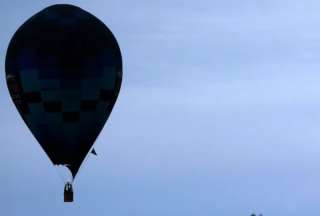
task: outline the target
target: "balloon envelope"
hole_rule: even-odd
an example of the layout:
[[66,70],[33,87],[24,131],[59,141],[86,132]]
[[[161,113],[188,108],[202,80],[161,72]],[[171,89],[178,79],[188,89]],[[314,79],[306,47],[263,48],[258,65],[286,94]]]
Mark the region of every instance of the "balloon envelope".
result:
[[120,89],[122,77],[122,62],[120,50],[115,38],[109,29],[97,18],[80,8],[70,5],[53,5],[41,11],[30,18],[16,31],[8,47],[6,59],[6,77],[9,90],[12,99],[23,119],[44,150],[55,165],[66,165],[71,171],[74,178],[82,163],[108,118],[116,100]]

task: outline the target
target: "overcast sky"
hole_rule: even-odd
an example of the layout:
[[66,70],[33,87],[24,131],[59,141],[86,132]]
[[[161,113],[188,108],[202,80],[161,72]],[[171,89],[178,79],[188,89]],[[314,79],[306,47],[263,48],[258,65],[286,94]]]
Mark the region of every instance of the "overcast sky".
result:
[[[64,216],[70,215],[155,216],[247,216],[254,212],[269,216],[320,215],[320,60],[320,2],[315,0],[258,0],[206,0],[191,1],[173,0],[152,1],[92,0],[88,1],[0,0],[0,51],[2,74],[0,81],[1,110],[0,114],[1,142],[0,159],[0,213],[7,216],[33,215]],[[123,56],[124,68],[122,89],[112,114],[95,145],[98,157],[90,156],[75,180],[75,201],[72,205],[63,203],[63,183],[52,164],[22,121],[9,96],[5,81],[4,64],[6,50],[10,39],[19,26],[31,16],[45,7],[56,3],[71,3],[85,9],[99,18],[110,28],[118,40]]]

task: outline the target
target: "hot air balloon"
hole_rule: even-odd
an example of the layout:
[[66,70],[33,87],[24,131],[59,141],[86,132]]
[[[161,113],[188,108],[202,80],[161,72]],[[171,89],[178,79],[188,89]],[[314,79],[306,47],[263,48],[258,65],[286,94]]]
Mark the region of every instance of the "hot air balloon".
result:
[[65,202],[73,201],[72,184],[86,155],[90,152],[95,141],[107,120],[114,106],[120,90],[122,78],[122,62],[121,53],[115,37],[105,24],[91,14],[76,6],[62,4],[48,7],[39,12],[26,21],[14,34],[8,46],[5,65],[7,86],[14,103],[23,120],[54,165],[67,167],[72,175],[72,180],[65,185]]

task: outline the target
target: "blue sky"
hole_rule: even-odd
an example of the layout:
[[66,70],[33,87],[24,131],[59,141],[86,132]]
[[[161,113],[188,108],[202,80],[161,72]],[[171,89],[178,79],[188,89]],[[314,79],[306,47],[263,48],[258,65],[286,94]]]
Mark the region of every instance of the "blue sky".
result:
[[[320,2],[313,0],[267,0],[183,1],[177,0],[145,1],[45,1],[35,0],[28,2],[22,0],[0,1],[0,49],[2,76],[0,83],[1,110],[0,115],[1,138],[0,165],[0,214],[11,216],[26,215],[55,215],[172,216],[220,216],[249,215],[253,212],[276,216],[320,215],[319,201],[320,197],[320,84],[320,29]],[[62,202],[63,184],[51,163],[20,118],[10,98],[5,84],[4,65],[6,48],[14,32],[28,18],[45,7],[57,3],[72,3],[92,13],[108,25],[117,38],[122,51],[124,66],[124,80],[118,101],[110,118],[95,145],[99,157],[89,157],[75,182],[75,202],[69,205]]]

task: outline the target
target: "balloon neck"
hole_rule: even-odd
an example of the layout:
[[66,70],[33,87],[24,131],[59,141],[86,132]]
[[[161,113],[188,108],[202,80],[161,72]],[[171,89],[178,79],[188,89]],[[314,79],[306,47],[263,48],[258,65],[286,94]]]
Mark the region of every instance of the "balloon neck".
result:
[[65,185],[64,190],[64,202],[73,202],[73,191],[72,184],[71,182],[67,182]]

